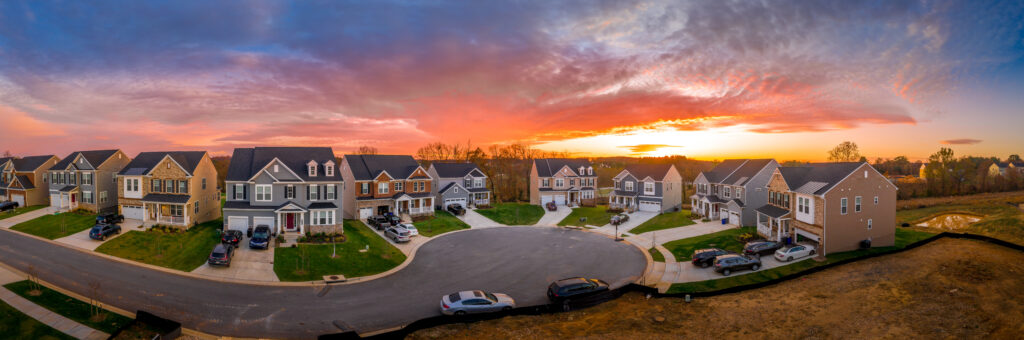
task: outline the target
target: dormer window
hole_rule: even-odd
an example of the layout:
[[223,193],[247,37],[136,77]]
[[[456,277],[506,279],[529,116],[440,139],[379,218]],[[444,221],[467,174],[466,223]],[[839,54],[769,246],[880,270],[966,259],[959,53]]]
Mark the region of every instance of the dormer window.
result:
[[314,161],[309,161],[311,162],[307,163],[308,174],[311,178],[317,176],[318,166],[316,162]]
[[593,174],[593,169],[592,167],[588,167],[587,170],[587,174],[588,176],[592,176]]
[[578,174],[580,175],[584,175],[584,167],[580,166],[582,167],[579,167],[579,170]]
[[329,177],[334,175],[334,166],[331,164],[329,163],[325,165],[325,175]]

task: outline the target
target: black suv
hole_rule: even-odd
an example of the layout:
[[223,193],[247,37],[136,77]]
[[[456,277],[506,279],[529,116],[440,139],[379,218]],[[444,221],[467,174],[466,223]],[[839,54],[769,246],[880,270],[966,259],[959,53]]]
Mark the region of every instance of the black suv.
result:
[[114,224],[97,224],[89,231],[89,236],[91,239],[104,241],[109,235],[119,234],[121,231],[121,226]]
[[221,239],[222,244],[228,244],[234,247],[238,247],[239,243],[243,238],[243,233],[238,230],[227,230],[222,234]]
[[761,261],[757,258],[738,255],[723,255],[716,258],[714,264],[714,270],[728,277],[734,271],[748,269],[754,271],[758,270],[761,265]]
[[560,302],[572,299],[587,297],[609,290],[609,286],[606,282],[596,279],[588,279],[580,277],[574,277],[556,281],[550,284],[547,291],[548,298],[554,302]]
[[367,219],[367,224],[371,227],[375,228],[377,230],[383,230],[390,225],[389,219],[381,215],[376,215],[378,216],[373,216]]
[[233,256],[234,251],[234,247],[224,244],[217,244],[212,251],[208,258],[208,262],[211,266],[216,265],[222,265],[228,267],[230,267],[231,260]]
[[269,226],[265,225],[260,225],[255,228],[248,244],[250,249],[268,249],[271,235]]
[[548,211],[557,211],[557,207],[556,203],[552,201],[553,202],[549,202],[545,205]]
[[452,204],[448,205],[447,210],[454,215],[458,216],[461,215],[465,214],[465,209],[459,204]]
[[96,220],[96,224],[108,224],[123,223],[124,219],[124,216],[119,214],[113,213],[106,213],[97,215]]
[[706,268],[712,265],[716,257],[724,255],[733,254],[732,252],[717,248],[709,248],[705,249],[701,249],[695,250],[691,258],[692,265],[703,267],[701,268]]
[[6,211],[15,209],[19,207],[19,203],[18,202],[10,201],[6,201],[4,202],[0,202],[0,211]]
[[755,241],[746,243],[744,247],[743,254],[748,255],[754,255],[758,256],[767,255],[771,255],[775,253],[775,251],[782,248],[783,244],[779,242],[769,241]]

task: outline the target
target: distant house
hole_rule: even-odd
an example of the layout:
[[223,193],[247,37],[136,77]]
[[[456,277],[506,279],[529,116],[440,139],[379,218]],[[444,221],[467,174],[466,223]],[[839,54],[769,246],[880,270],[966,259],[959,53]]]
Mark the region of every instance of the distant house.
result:
[[437,207],[443,209],[452,204],[458,204],[464,207],[472,207],[490,204],[491,192],[487,186],[487,177],[476,164],[465,162],[457,163],[432,163],[427,171],[435,184],[433,193]]
[[922,163],[920,166],[918,173],[919,173],[918,177],[922,179],[926,179],[927,177],[927,169],[928,163]]
[[597,177],[589,160],[580,159],[552,158],[550,159],[534,159],[530,174],[530,203],[536,205],[543,205],[549,202],[553,202],[557,205],[564,205],[575,206],[583,204],[595,204],[595,188],[597,181]]
[[49,185],[50,205],[59,210],[72,210],[81,209],[95,213],[117,210],[118,198],[117,175],[131,160],[123,151],[114,149],[110,150],[76,151],[61,160],[48,170],[49,176]]
[[997,162],[990,165],[988,172],[990,176],[1006,176],[1009,171],[1017,171],[1018,174],[1024,174],[1024,162]]
[[779,165],[774,159],[730,159],[722,162],[710,171],[701,172],[694,180],[695,194],[690,196],[692,212],[710,219],[727,219],[729,224],[740,226],[753,226],[756,221],[756,214],[754,209],[766,203],[768,195],[765,186],[770,179],[771,174]]
[[344,184],[331,147],[255,147],[255,148],[235,148],[226,176],[226,201],[223,209],[225,228],[246,232],[251,227],[266,225],[275,234],[293,233],[297,234],[312,233],[343,233],[341,214]]
[[613,178],[614,189],[609,196],[609,205],[613,206],[652,212],[663,212],[678,211],[682,205],[682,178],[673,164],[633,164],[625,167],[626,168]]
[[118,173],[118,203],[120,211],[126,218],[136,220],[147,226],[160,225],[187,228],[197,224],[221,218],[220,193],[217,187],[217,172],[207,152],[203,151],[172,151],[170,152],[141,152]]
[[352,219],[366,219],[370,216],[391,213],[408,218],[419,216],[428,216],[434,214],[433,180],[423,168],[410,155],[345,155],[342,165],[342,174],[345,184],[344,197],[344,217]]
[[0,159],[0,197],[0,201],[16,201],[20,206],[49,205],[49,198],[46,171],[60,160],[55,155],[44,155],[16,158]]
[[822,255],[859,249],[865,240],[873,247],[893,246],[895,240],[897,187],[868,163],[815,163],[797,167],[780,167],[774,170],[767,187],[769,198],[767,203],[757,208],[757,233],[767,239],[779,241],[789,238],[794,241],[817,243],[818,253]]

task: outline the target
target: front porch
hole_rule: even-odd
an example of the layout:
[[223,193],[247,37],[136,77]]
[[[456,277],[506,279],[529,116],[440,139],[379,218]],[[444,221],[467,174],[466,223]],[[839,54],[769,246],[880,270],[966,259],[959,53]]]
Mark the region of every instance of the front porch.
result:
[[756,209],[757,217],[757,230],[758,234],[771,241],[781,242],[790,237],[792,216],[788,210],[772,205],[765,205]]
[[305,226],[306,225],[305,214],[308,210],[293,203],[289,203],[282,206],[274,211],[276,215],[275,222],[275,234],[293,233],[304,234]]
[[80,191],[78,186],[68,186],[59,190],[55,195],[57,198],[57,202],[51,202],[51,205],[61,211],[75,211],[79,206]]
[[395,201],[395,210],[399,215],[404,214],[409,214],[410,216],[429,215],[433,214],[434,210],[433,201],[433,197],[414,198],[407,195],[404,195]]
[[615,195],[614,193],[609,196],[609,209],[635,210],[639,204],[637,198],[633,196],[629,196]]
[[485,206],[490,205],[490,192],[471,192],[470,199],[471,203],[475,206]]
[[166,225],[183,227],[187,228],[189,225],[189,218],[187,209],[185,204],[151,203],[146,203],[145,208],[147,213],[143,224],[146,226],[159,225]]

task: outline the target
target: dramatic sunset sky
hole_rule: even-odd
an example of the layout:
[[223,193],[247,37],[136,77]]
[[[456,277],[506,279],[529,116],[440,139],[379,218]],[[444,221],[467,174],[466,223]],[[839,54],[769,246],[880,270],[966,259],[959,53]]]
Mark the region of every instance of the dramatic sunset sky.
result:
[[205,150],[224,155],[237,146],[327,145],[341,155],[367,144],[387,153],[411,153],[428,142],[470,142],[481,146],[522,141],[546,150],[571,151],[580,156],[680,154],[702,159],[741,157],[823,160],[829,148],[845,140],[855,141],[868,158],[904,155],[920,160],[945,145],[962,154],[1005,157],[1012,153],[1024,154],[1024,2],[960,1],[622,1],[367,1],[363,2],[207,1],[0,1],[0,149],[20,155],[69,153],[76,150],[120,148],[132,155],[145,150]]

